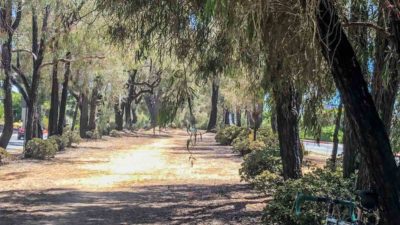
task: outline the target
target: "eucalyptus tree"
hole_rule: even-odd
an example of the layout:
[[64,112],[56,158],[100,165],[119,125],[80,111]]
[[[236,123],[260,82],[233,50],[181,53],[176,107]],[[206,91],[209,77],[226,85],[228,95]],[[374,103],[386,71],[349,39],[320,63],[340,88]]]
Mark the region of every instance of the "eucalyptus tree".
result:
[[4,127],[2,133],[0,137],[0,148],[6,148],[12,135],[13,131],[13,121],[12,98],[11,88],[12,86],[11,82],[12,70],[11,65],[12,55],[13,37],[15,32],[19,25],[21,19],[22,13],[22,1],[16,1],[9,0],[0,2],[0,28],[1,60],[1,65],[4,72],[4,77],[2,86],[4,94],[4,99],[3,103],[5,118],[5,122]]
[[[400,223],[400,195],[399,173],[394,159],[386,129],[375,107],[373,100],[363,76],[361,68],[354,51],[345,33],[341,24],[336,10],[332,2],[328,0],[323,0],[318,3],[316,15],[319,39],[323,53],[330,66],[335,82],[341,94],[345,109],[348,113],[350,123],[356,132],[355,132],[360,144],[361,155],[367,165],[374,184],[378,187],[378,196],[381,213],[384,224]],[[394,40],[400,40],[395,32],[399,30],[397,23],[392,23],[394,34]],[[391,19],[396,21],[396,15],[391,15]],[[393,4],[395,10],[397,5]]]
[[125,114],[125,124],[128,129],[132,127],[132,118],[136,117],[136,105],[139,104],[142,99],[144,99],[148,107],[151,120],[152,124],[156,123],[158,107],[159,104],[156,104],[161,96],[161,92],[157,90],[155,96],[154,94],[161,81],[161,77],[162,71],[157,69],[151,60],[149,60],[139,68],[130,70],[128,72],[129,77],[125,85],[125,96],[119,96],[115,102],[114,107],[115,112],[116,130],[123,130],[123,118]]
[[207,126],[207,131],[211,131],[215,129],[217,124],[218,106],[218,101],[220,89],[220,85],[221,76],[229,63],[229,55],[231,55],[231,45],[228,38],[223,35],[210,35],[214,37],[208,39],[207,45],[204,44],[200,46],[199,55],[196,61],[198,71],[196,75],[200,82],[204,82],[211,81],[211,107],[208,125]]
[[[42,4],[34,4],[38,2],[33,2],[30,4],[31,22],[31,50],[25,50],[32,55],[32,60],[30,74],[31,72],[31,79],[29,79],[24,71],[17,67],[13,67],[23,82],[23,85],[26,95],[22,95],[28,97],[27,102],[28,113],[27,114],[25,133],[25,142],[29,141],[34,135],[36,136],[40,135],[39,113],[37,109],[38,103],[38,89],[40,81],[42,66],[48,42],[48,25],[50,13],[50,5],[46,4],[42,8]],[[41,26],[39,29],[39,15],[41,12]]]
[[[73,27],[91,13],[83,13],[86,0],[73,2],[57,1],[55,2],[53,22],[52,24],[53,30],[53,35],[50,43],[50,47],[52,55],[52,59],[51,64],[52,64],[51,77],[51,102],[49,116],[49,122],[48,129],[49,135],[62,134],[65,121],[66,98],[68,93],[67,91],[68,87],[69,74],[71,61],[71,53],[67,50],[63,59],[58,55],[63,54],[64,47],[62,41],[69,38],[66,37]],[[61,100],[60,98],[59,91],[58,67],[61,62],[65,64],[64,71],[64,79],[62,89]]]
[[[312,50],[312,45],[308,43],[302,44],[304,40],[312,40],[313,33],[311,28],[300,30],[296,29],[286,34],[287,30],[281,29],[283,21],[291,23],[293,28],[298,27],[299,22],[297,16],[289,16],[290,20],[283,20],[286,16],[291,14],[282,13],[277,17],[280,11],[279,4],[259,2],[255,3],[242,1],[232,2],[204,1],[206,2],[188,1],[184,3],[176,1],[161,1],[154,3],[131,1],[127,2],[105,1],[99,1],[99,7],[109,13],[115,24],[111,24],[110,33],[118,40],[134,39],[146,46],[155,38],[161,46],[167,43],[170,49],[174,49],[179,59],[192,56],[203,44],[207,44],[207,38],[215,36],[222,40],[234,39],[229,45],[235,46],[236,51],[223,56],[233,58],[232,62],[243,63],[256,68],[268,67],[265,73],[276,103],[278,119],[278,128],[285,178],[297,178],[301,176],[300,144],[298,125],[300,104],[304,86],[299,76],[305,74],[312,76],[318,73],[315,68],[318,63],[313,56],[309,58],[306,68],[303,66],[304,62],[295,57],[309,54]],[[295,41],[284,41],[291,36],[296,37]],[[300,10],[297,2],[291,11]],[[164,41],[170,37],[173,41]],[[305,33],[309,36],[301,38]],[[286,10],[288,4],[283,4]],[[159,48],[167,51],[169,49]]]

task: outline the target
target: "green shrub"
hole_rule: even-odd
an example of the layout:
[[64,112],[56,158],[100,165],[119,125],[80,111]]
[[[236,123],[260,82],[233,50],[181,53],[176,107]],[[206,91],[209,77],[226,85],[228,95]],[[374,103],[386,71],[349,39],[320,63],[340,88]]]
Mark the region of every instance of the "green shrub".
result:
[[67,137],[65,136],[54,135],[47,138],[50,140],[54,140],[57,145],[58,152],[59,151],[64,151],[67,146],[69,141]]
[[4,159],[10,156],[10,155],[5,149],[0,147],[0,163],[2,163]]
[[279,149],[279,144],[277,136],[270,130],[266,129],[259,129],[256,136],[257,140],[253,142],[253,131],[248,130],[244,130],[240,132],[238,136],[236,137],[232,143],[233,149],[234,152],[239,153],[243,155],[247,154],[254,150],[271,149]]
[[241,154],[242,156],[247,154],[253,151],[260,151],[266,148],[266,146],[263,142],[259,140],[253,141],[248,138],[246,139],[240,138],[236,138],[233,142],[233,152]]
[[65,137],[66,141],[66,147],[72,147],[73,144],[79,144],[81,140],[80,135],[76,132],[72,131],[68,129],[69,130],[64,130],[64,132],[62,136]]
[[38,138],[34,138],[28,142],[24,150],[24,157],[27,158],[41,159],[41,160],[53,158],[55,155],[57,151],[57,145],[56,141],[51,139],[47,140],[43,140]]
[[274,134],[272,130],[270,129],[259,129],[257,133],[257,140],[259,140],[263,141],[266,146],[267,149],[279,149],[279,140],[277,134]]
[[317,225],[324,224],[324,220],[326,213],[327,205],[322,203],[308,202],[305,203],[302,208],[302,213],[300,216],[296,216],[293,211],[293,207],[296,194],[299,192],[316,196],[325,196],[333,198],[350,200],[355,198],[353,189],[354,178],[348,179],[343,179],[341,171],[332,172],[332,171],[325,169],[316,169],[315,171],[305,174],[302,178],[295,180],[288,180],[280,184],[276,185],[272,200],[267,205],[263,213],[263,222],[270,225],[281,224],[306,225],[313,224]]
[[87,137],[85,138],[92,139],[101,139],[102,137],[101,133],[96,130],[91,130],[93,131],[86,131],[85,136]]
[[119,131],[115,130],[111,130],[110,132],[110,136],[113,137],[120,137],[121,135]]
[[218,130],[217,135],[216,133],[215,139],[216,141],[223,145],[231,145],[231,144],[236,137],[244,130],[247,130],[247,128],[243,128],[235,126],[228,126],[228,127]]
[[245,156],[244,160],[239,171],[242,180],[249,181],[247,182],[252,182],[257,176],[261,174],[265,171],[276,174],[280,176],[282,172],[282,165],[278,150],[265,149],[253,151]]
[[260,174],[256,175],[253,179],[249,180],[255,189],[262,192],[266,195],[270,195],[275,192],[276,187],[280,185],[284,182],[283,178],[280,174],[272,172],[265,170]]

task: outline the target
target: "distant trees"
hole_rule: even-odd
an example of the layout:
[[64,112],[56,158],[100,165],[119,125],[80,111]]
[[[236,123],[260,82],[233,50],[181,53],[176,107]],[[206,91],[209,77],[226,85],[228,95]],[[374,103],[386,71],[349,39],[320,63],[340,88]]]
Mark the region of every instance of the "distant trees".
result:
[[[156,89],[159,85],[161,81],[161,76],[162,72],[160,70],[156,71],[150,59],[149,64],[145,64],[144,68],[129,70],[128,72],[129,78],[125,85],[125,96],[119,97],[115,100],[114,107],[116,127],[117,130],[122,130],[124,126],[124,114],[125,116],[125,125],[127,129],[131,128],[133,122],[136,117],[136,105],[144,98],[149,111],[150,116],[152,125],[155,125],[157,122],[157,112],[160,104],[159,101],[160,95],[154,95]],[[146,73],[150,76],[144,78],[142,73]],[[149,68],[147,72],[146,70],[147,66]],[[157,93],[161,94],[158,90]]]

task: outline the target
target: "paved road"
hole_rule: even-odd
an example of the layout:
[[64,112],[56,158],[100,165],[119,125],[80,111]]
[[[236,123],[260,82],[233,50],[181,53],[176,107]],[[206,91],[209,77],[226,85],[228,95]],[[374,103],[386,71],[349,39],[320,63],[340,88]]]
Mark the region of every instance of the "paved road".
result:
[[[333,143],[326,142],[322,142],[319,144],[311,140],[303,140],[303,144],[304,144],[306,150],[309,151],[321,154],[330,155],[332,151],[333,145]],[[341,144],[339,144],[338,149],[338,154],[342,154],[343,150],[343,145]]]
[[[322,154],[330,155],[333,147],[332,143],[328,143],[326,142],[318,144],[313,141],[309,140],[304,140],[303,142],[306,149],[306,150],[317,153]],[[7,148],[7,150],[11,152],[13,151],[17,151],[22,150],[23,146],[23,140],[18,140],[17,137],[17,133],[15,132],[12,136],[12,137]],[[343,145],[339,143],[338,150],[338,154],[341,154],[343,151]]]
[[[18,140],[18,136],[17,132],[14,132],[7,147],[7,150],[8,152],[19,151],[23,149],[24,139]],[[44,135],[44,138],[47,138],[47,135]]]
[[7,151],[12,152],[12,151],[21,150],[23,147],[23,140],[18,140],[17,136],[18,136],[16,132],[14,132],[7,147]]

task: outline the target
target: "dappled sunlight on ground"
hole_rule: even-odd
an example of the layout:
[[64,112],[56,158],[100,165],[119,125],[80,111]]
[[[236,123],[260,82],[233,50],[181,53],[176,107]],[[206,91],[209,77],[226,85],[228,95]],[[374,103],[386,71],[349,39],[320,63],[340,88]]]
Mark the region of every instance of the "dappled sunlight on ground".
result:
[[84,142],[77,148],[58,154],[54,160],[46,161],[25,160],[13,162],[0,168],[0,224],[136,224],[183,224],[187,223],[202,224],[252,224],[257,223],[266,199],[255,192],[247,185],[240,183],[238,172],[242,159],[231,152],[230,147],[216,145],[213,134],[207,134],[190,150],[195,160],[191,163],[189,159],[190,155],[186,148],[187,133],[174,130],[154,136],[148,133],[138,133],[137,137],[107,138],[105,140]]

